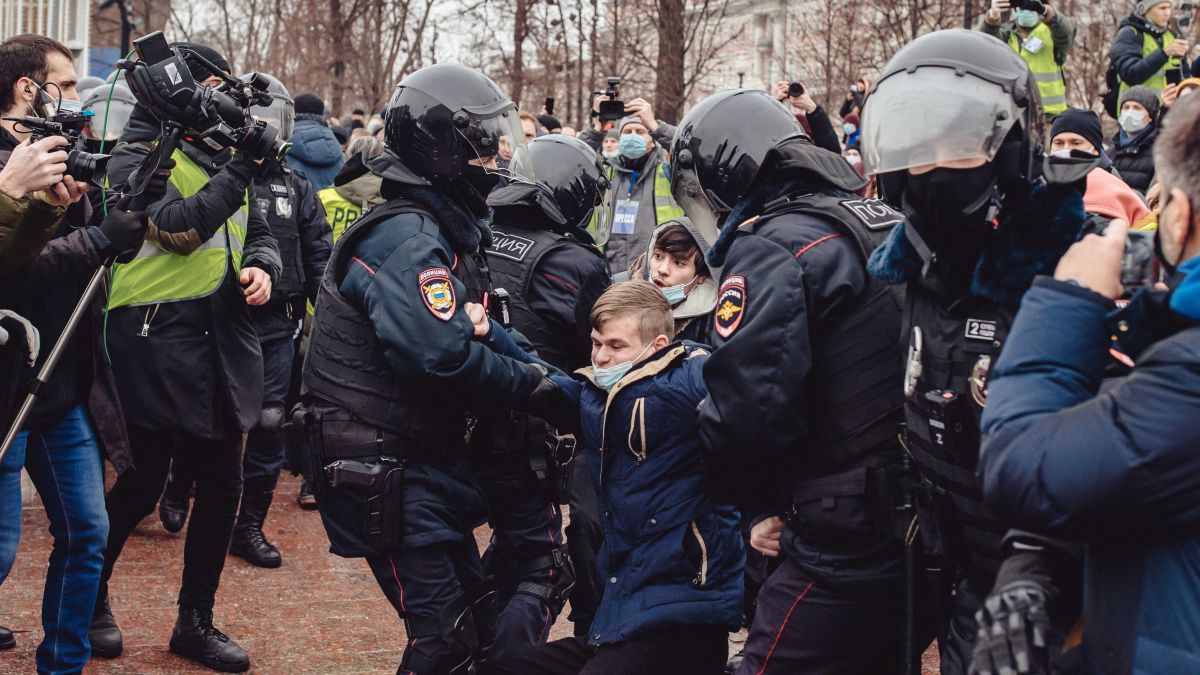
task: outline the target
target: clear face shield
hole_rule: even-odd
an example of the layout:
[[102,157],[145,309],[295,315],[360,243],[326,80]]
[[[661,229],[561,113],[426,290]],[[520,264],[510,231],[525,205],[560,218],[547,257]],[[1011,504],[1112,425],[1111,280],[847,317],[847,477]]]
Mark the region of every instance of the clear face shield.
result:
[[294,105],[291,101],[273,96],[270,106],[252,106],[249,111],[254,118],[264,121],[277,129],[282,140],[289,140],[292,134],[294,125]]
[[1011,96],[998,85],[970,75],[957,75],[953,69],[942,67],[922,67],[911,73],[897,73],[879,84],[875,92],[867,100],[863,114],[861,154],[868,175],[881,174],[966,160],[992,161],[1021,112]]
[[518,114],[514,108],[482,118],[470,110],[465,111],[473,117],[468,125],[454,127],[475,154],[475,162],[489,173],[496,174],[511,182],[535,184],[535,175],[531,154],[526,143]]
[[672,168],[672,196],[703,237],[709,242],[715,242],[721,229],[721,221],[730,212],[726,208],[716,206],[708,197],[691,166],[686,168],[677,165]]
[[133,104],[118,100],[102,100],[89,106],[85,109],[94,112],[87,122],[91,137],[110,143],[117,141],[130,118],[134,108]]

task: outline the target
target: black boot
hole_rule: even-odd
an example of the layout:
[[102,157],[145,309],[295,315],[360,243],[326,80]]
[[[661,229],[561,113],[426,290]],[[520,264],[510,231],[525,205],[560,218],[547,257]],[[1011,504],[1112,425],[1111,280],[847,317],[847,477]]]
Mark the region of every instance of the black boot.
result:
[[168,532],[177,533],[183,529],[187,518],[192,487],[190,476],[185,477],[180,475],[177,465],[173,462],[164,492],[160,500],[159,509],[160,518],[164,527]]
[[111,612],[107,598],[97,603],[89,631],[89,639],[93,656],[109,659],[118,657],[123,652],[123,641],[121,632]]
[[273,490],[268,490],[265,485],[248,483],[243,491],[241,507],[234,530],[230,552],[234,555],[245,559],[253,565],[266,568],[279,568],[282,563],[281,555],[277,548],[270,544],[266,539],[262,529],[273,495]]
[[0,650],[6,650],[14,648],[16,645],[16,640],[14,635],[10,629],[0,626]]
[[212,610],[188,609],[181,607],[169,645],[170,651],[176,654],[195,661],[211,669],[221,672],[246,672],[249,668],[250,662],[247,654],[239,645],[212,625]]

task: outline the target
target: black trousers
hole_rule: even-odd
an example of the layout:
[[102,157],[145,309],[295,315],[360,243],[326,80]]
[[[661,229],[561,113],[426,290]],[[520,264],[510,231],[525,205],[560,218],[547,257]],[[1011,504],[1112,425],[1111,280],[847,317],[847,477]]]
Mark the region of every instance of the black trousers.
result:
[[187,529],[179,604],[186,608],[212,609],[235,522],[242,486],[242,435],[236,431],[223,439],[215,440],[130,427],[129,432],[134,467],[122,474],[105,498],[110,525],[99,599],[107,597],[107,584],[126,541],[139,522],[153,511],[163,490],[172,458],[195,480],[195,502]]
[[598,500],[587,465],[585,453],[579,451],[573,463],[573,482],[569,503],[571,520],[565,529],[568,549],[573,563],[576,578],[569,600],[571,608],[569,618],[574,624],[574,635],[584,637],[590,634],[590,626],[601,600],[603,587],[599,580],[596,561],[603,539],[603,534],[599,520]]
[[886,674],[902,672],[903,608],[902,584],[886,590],[831,590],[817,584],[792,562],[784,561],[759,590],[756,614],[745,645],[744,658],[737,675],[791,675],[796,673],[828,675]]
[[728,655],[728,632],[721,626],[680,626],[645,634],[634,639],[593,648],[587,644],[584,638],[576,637],[562,639],[497,663],[489,663],[481,672],[488,675],[722,675]]

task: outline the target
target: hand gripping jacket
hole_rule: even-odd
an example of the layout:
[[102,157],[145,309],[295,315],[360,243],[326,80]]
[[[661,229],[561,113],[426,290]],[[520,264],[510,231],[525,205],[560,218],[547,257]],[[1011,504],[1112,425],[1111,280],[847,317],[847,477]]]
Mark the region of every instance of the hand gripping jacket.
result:
[[[384,354],[384,346],[365,312],[349,303],[339,289],[356,242],[374,226],[400,213],[420,213],[432,219],[437,219],[414,203],[401,198],[393,198],[390,202],[377,208],[350,228],[335,245],[318,294],[318,305],[321,311],[316,314],[309,351],[304,364],[304,395],[314,394],[352,413],[358,418],[413,441],[416,447],[446,451],[463,447],[468,413],[461,407],[445,404],[445,398],[432,396],[410,382],[395,376]],[[480,263],[482,256],[461,255],[452,273],[466,286],[469,302],[481,302],[487,290],[487,270]]]

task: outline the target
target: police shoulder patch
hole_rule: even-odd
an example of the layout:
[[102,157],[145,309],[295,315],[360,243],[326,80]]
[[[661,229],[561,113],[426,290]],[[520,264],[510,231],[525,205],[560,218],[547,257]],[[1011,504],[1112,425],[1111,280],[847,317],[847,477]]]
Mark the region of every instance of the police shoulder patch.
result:
[[746,309],[747,299],[747,293],[744,275],[731,275],[724,280],[720,288],[714,314],[714,328],[719,336],[726,339],[732,336],[739,326]]
[[456,306],[456,300],[450,272],[446,267],[430,267],[420,272],[418,276],[419,289],[426,306],[434,316],[444,321],[449,321],[453,316]]
[[871,230],[881,230],[888,229],[904,221],[904,216],[883,202],[875,199],[856,199],[843,201],[839,204],[860,220]]

